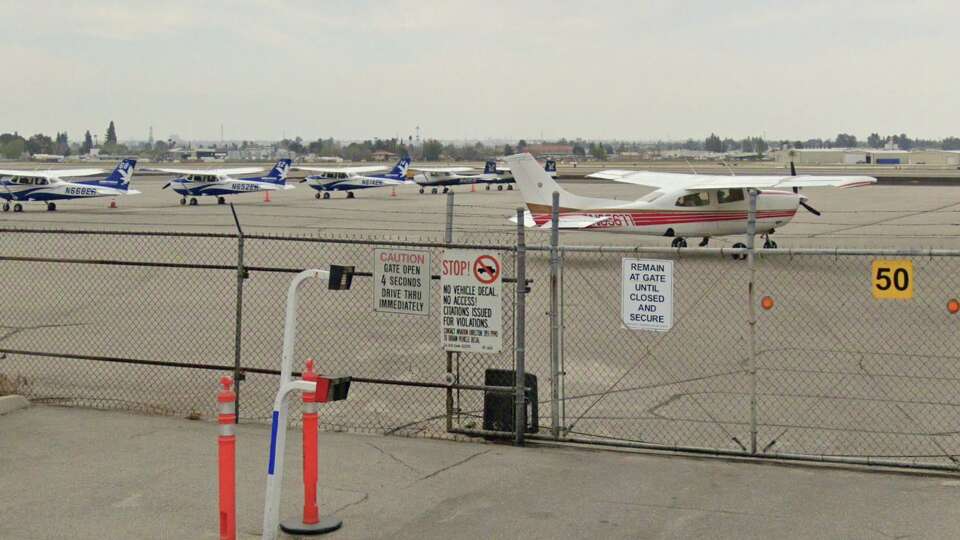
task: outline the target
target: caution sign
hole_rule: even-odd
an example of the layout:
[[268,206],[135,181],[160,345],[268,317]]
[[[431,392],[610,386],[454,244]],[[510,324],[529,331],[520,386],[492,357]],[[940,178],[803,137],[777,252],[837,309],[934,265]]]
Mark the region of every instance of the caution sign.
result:
[[383,312],[427,316],[430,311],[430,252],[424,251],[393,249],[374,249],[374,307],[376,311]]
[[904,300],[913,298],[914,278],[914,270],[911,260],[903,259],[899,260],[877,260],[873,261],[871,270],[872,292],[875,299],[891,299]]
[[502,261],[497,254],[478,250],[445,250],[441,267],[442,309],[442,338],[444,349],[450,351],[485,353],[499,353],[502,349]]
[[630,329],[662,331],[671,330],[673,323],[673,260],[640,259],[624,258],[622,262],[622,294],[621,311],[623,325]]

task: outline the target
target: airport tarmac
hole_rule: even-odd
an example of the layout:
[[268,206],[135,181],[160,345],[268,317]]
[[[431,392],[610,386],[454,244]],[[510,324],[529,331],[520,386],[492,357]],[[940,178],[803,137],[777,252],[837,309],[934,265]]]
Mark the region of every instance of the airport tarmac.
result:
[[[956,187],[941,185],[881,185],[852,189],[811,188],[803,191],[810,203],[824,214],[818,217],[800,209],[792,222],[773,235],[781,247],[960,248],[960,182]],[[360,190],[351,201],[338,192],[329,200],[315,200],[315,191],[296,182],[297,189],[271,193],[271,202],[265,203],[262,192],[231,197],[246,233],[366,237],[434,241],[442,239],[446,212],[446,196],[418,193],[417,185],[400,186],[393,197],[391,188]],[[46,212],[42,204],[28,205],[24,213],[0,213],[0,227],[32,227],[107,230],[166,231],[231,233],[236,231],[228,206],[218,206],[213,198],[200,198],[200,206],[180,206],[178,195],[161,188],[169,178],[154,176],[134,177],[134,184],[143,194],[116,198],[118,208],[108,208],[109,198],[64,201],[55,212]],[[455,239],[474,242],[513,243],[516,236],[515,225],[508,220],[522,203],[518,191],[488,191],[479,185],[474,189],[464,186],[455,187]],[[562,244],[569,245],[668,246],[670,239],[598,232],[563,231]],[[631,201],[650,190],[611,182],[561,181],[573,193]],[[528,243],[544,243],[549,239],[546,231],[527,230]],[[711,246],[730,246],[743,238],[729,237],[713,239]]]
[[[957,293],[960,258],[917,258],[917,297],[910,303],[875,303],[868,292],[871,257],[762,258],[758,272],[759,291],[776,295],[778,306],[758,322],[761,403],[759,445],[778,451],[816,455],[877,456],[942,464],[960,453],[960,434],[954,433],[952,407],[959,334],[944,306]],[[668,334],[626,331],[619,322],[621,253],[564,253],[564,423],[571,435],[742,451],[749,437],[747,267],[726,257],[677,254],[676,326]],[[231,238],[176,238],[0,233],[0,255],[224,265],[218,270],[6,262],[7,273],[18,278],[18,294],[0,296],[0,348],[203,364],[233,365],[237,241]],[[316,355],[324,372],[383,379],[440,382],[446,371],[435,305],[429,318],[374,313],[370,279],[357,277],[352,292],[335,295],[312,289],[305,297],[297,359]],[[960,231],[960,188],[893,185],[844,190],[812,189],[803,191],[824,216],[803,213],[774,236],[782,247],[957,248]],[[318,200],[300,183],[297,189],[275,193],[267,204],[260,193],[234,197],[245,233],[316,238],[442,240],[447,197],[417,193],[417,186],[359,191],[356,199]],[[186,369],[133,366],[10,354],[0,365],[9,378],[21,377],[31,396],[64,403],[136,409],[175,415],[210,414],[207,394],[218,373]],[[160,189],[166,179],[149,177],[133,180],[143,195],[120,198],[116,210],[104,199],[64,202],[56,213],[37,205],[17,214],[0,214],[0,226],[24,228],[232,233],[235,228],[229,208],[206,198],[197,207],[181,206],[177,195]],[[357,384],[350,404],[330,407],[328,425],[380,433],[444,434],[444,390]],[[242,355],[245,367],[278,369],[287,273],[254,271],[244,285]],[[458,187],[455,199],[454,241],[511,246],[517,226],[506,220],[521,202],[517,192]],[[247,239],[245,265],[291,269],[347,264],[369,272],[374,245]],[[540,379],[541,419],[549,419],[549,280],[544,252],[530,254],[527,276],[534,280],[527,301],[527,368]],[[484,369],[512,366],[513,320],[506,318],[504,352],[494,355],[467,355],[459,367],[464,384],[482,384]],[[277,379],[269,375],[247,374],[242,397],[245,418],[267,420]],[[562,233],[563,245],[668,246],[669,239],[592,232]],[[567,183],[573,192],[628,200],[640,191],[629,185]],[[483,396],[465,391],[456,424],[475,428]],[[528,244],[547,244],[546,231],[527,231]],[[505,286],[505,313],[511,313],[513,286]],[[741,238],[720,238],[711,245],[728,247]],[[503,251],[508,277],[515,273],[510,254]],[[147,393],[130,385],[148,379]],[[435,274],[441,250],[433,249]]]

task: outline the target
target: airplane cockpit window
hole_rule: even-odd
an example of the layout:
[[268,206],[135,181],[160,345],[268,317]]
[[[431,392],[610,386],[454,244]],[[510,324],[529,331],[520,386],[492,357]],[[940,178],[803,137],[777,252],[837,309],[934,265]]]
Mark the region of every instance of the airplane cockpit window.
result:
[[705,206],[709,205],[709,192],[697,192],[677,198],[676,206],[685,207],[692,207]]
[[46,185],[48,184],[48,180],[45,178],[37,178],[36,181],[36,185]]
[[739,189],[722,189],[717,191],[718,201],[721,204],[736,202],[745,200],[744,191],[738,188]]

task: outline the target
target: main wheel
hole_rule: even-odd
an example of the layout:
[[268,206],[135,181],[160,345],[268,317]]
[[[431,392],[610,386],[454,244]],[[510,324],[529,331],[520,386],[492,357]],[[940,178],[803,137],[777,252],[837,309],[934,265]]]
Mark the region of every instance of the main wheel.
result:
[[2,211],[4,212],[8,212],[10,209],[10,204],[5,202],[2,206]]
[[15,203],[13,206],[13,211],[16,212],[22,212],[23,208],[21,204],[19,203]]
[[52,211],[56,211],[56,204],[52,202],[48,202],[47,205],[47,211],[52,212]]
[[346,198],[349,199],[353,199],[355,198],[355,194],[352,192],[347,192]]
[[190,197],[189,204],[191,206],[195,206],[198,204],[198,200],[194,197],[192,197],[191,199]]
[[[736,254],[732,256],[734,260],[742,260],[746,259],[747,255],[745,254]],[[737,242],[739,243],[735,243],[732,247],[736,249],[744,249],[748,247],[743,243]]]
[[498,191],[502,191],[503,189],[503,185],[498,185],[497,188]]
[[330,193],[326,192],[324,193],[323,194],[323,199],[330,199],[331,196]]
[[421,187],[419,190],[420,195],[425,193],[425,189]]
[[186,205],[187,201],[187,199],[185,198],[181,198],[179,202],[180,202],[180,205]]
[[671,244],[673,248],[683,248],[687,247],[687,243],[685,239],[681,237],[678,237],[673,240]]
[[490,185],[487,185],[486,184],[485,189],[489,191],[491,189]]
[[775,249],[778,247],[777,243],[773,240],[768,238],[764,243],[763,246],[764,249]]
[[222,205],[226,203],[226,201],[224,197],[220,196],[218,197],[217,198],[217,203],[218,205]]
[[442,193],[446,194],[447,192],[448,194],[449,189],[448,187],[444,187],[442,191]]

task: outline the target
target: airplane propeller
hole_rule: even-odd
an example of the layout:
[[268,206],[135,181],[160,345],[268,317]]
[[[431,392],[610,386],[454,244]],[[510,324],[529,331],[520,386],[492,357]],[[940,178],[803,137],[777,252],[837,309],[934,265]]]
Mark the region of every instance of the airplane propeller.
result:
[[817,216],[822,216],[821,212],[816,209],[805,202],[801,200],[798,204],[803,207],[808,211]]
[[165,189],[169,187],[171,184],[171,182],[166,183],[164,186],[163,185],[161,189]]
[[[793,161],[791,161],[790,164],[790,170],[791,176],[797,176],[795,165]],[[797,186],[793,186],[793,192],[795,193],[799,193],[799,187]]]

